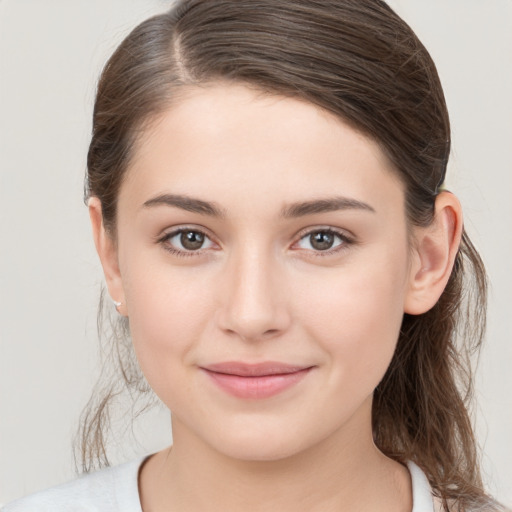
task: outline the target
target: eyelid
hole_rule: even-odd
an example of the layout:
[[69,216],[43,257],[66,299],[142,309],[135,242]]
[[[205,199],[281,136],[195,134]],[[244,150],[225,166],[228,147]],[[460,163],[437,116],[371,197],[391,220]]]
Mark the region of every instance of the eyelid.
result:
[[299,248],[294,250],[298,250],[310,253],[313,257],[320,256],[329,256],[345,250],[351,245],[355,244],[356,242],[355,236],[345,230],[331,226],[322,225],[318,226],[314,226],[302,229],[296,236],[296,241],[292,244],[292,248],[299,242],[306,237],[318,232],[324,232],[331,233],[339,237],[343,242],[333,248],[322,251],[320,250],[314,251],[316,250],[305,249]]
[[315,232],[319,232],[323,231],[327,232],[331,232],[345,239],[355,241],[355,235],[346,229],[335,227],[331,225],[314,225],[301,229],[296,235],[296,239],[300,239]]
[[[173,254],[180,256],[194,256],[201,255],[212,249],[212,247],[202,248],[195,250],[180,249],[174,247],[167,243],[171,239],[175,236],[181,233],[189,231],[200,233],[212,243],[217,246],[219,245],[215,240],[214,236],[210,234],[209,230],[199,226],[193,225],[182,225],[168,228],[156,237],[155,242],[162,245],[164,249]],[[213,247],[214,251],[215,247]]]

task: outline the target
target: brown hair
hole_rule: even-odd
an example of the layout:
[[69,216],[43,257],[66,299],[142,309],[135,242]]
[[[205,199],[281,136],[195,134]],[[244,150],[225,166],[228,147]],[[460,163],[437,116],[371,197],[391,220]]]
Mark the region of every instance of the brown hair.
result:
[[[378,142],[393,164],[406,189],[407,214],[412,225],[427,225],[432,221],[435,199],[444,180],[450,148],[450,127],[443,92],[434,63],[410,27],[381,0],[215,0],[182,0],[170,11],[147,20],[134,29],[109,60],[100,79],[94,113],[92,139],[88,155],[87,194],[100,198],[105,225],[115,237],[116,199],[140,130],[157,114],[172,105],[180,88],[222,81],[245,83],[268,93],[303,99],[332,113]],[[499,510],[499,506],[483,491],[474,436],[468,411],[472,392],[471,358],[480,348],[485,326],[486,280],[483,264],[465,232],[451,277],[438,303],[427,314],[404,317],[396,351],[387,373],[374,393],[373,426],[376,445],[388,456],[399,461],[413,460],[424,470],[436,494],[444,500],[445,510]],[[88,470],[95,460],[108,465],[103,430],[108,421],[110,404],[120,391],[119,384],[107,371],[107,387],[88,406],[82,420],[81,449],[84,470]],[[149,391],[135,365],[126,336],[116,336],[113,350],[128,390]]]

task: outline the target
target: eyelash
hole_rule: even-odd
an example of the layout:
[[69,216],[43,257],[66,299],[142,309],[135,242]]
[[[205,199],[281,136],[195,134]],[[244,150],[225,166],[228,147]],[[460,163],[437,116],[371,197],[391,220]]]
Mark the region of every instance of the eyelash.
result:
[[[331,249],[313,251],[307,250],[314,257],[326,257],[344,251],[349,246],[354,244],[355,240],[343,232],[330,228],[320,228],[307,229],[299,235],[298,241],[293,244],[295,245],[305,238],[316,233],[323,233],[335,236],[342,241],[338,245]],[[198,233],[211,241],[211,237],[201,229],[184,227],[165,234],[156,241],[163,246],[165,250],[174,255],[180,257],[190,257],[200,255],[206,252],[202,249],[194,250],[184,250],[176,249],[169,244],[169,240],[180,234],[188,232]]]
[[322,233],[332,235],[337,238],[342,242],[333,248],[321,251],[321,250],[312,251],[306,250],[314,257],[327,257],[339,253],[348,249],[348,246],[355,244],[355,240],[344,232],[339,231],[330,227],[319,227],[311,229],[309,227],[307,231],[300,232],[298,241],[293,244],[295,245],[305,238],[317,233]]
[[183,233],[191,232],[201,234],[207,239],[211,240],[211,237],[204,231],[200,229],[189,227],[182,227],[171,232],[167,233],[156,241],[161,244],[165,250],[174,255],[180,257],[190,257],[199,255],[205,252],[203,249],[193,250],[185,250],[175,249],[169,242],[172,238]]

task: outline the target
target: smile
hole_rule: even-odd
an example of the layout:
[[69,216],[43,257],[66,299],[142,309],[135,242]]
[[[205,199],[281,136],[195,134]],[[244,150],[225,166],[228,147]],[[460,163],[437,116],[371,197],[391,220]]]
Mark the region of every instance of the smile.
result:
[[237,398],[250,399],[262,399],[271,397],[280,393],[291,387],[304,378],[313,367],[294,366],[276,362],[268,362],[256,364],[249,364],[238,362],[227,362],[211,365],[201,368],[220,389]]

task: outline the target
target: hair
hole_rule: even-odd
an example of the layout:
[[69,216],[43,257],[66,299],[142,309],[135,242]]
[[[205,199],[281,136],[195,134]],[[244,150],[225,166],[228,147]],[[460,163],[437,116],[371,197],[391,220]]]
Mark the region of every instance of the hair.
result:
[[[266,93],[304,100],[329,112],[378,143],[405,187],[406,212],[410,225],[427,226],[433,219],[436,198],[444,181],[450,149],[450,123],[441,84],[431,56],[408,25],[382,0],[190,0],[177,2],[170,11],[144,21],[131,32],[107,62],[99,81],[93,117],[93,131],[87,161],[86,197],[95,196],[101,201],[104,226],[115,240],[117,197],[140,133],[158,115],[179,101],[179,91],[188,87],[222,83],[244,84]],[[436,495],[442,499],[445,510],[502,510],[483,488],[471,418],[472,366],[485,334],[486,276],[480,257],[464,231],[452,273],[438,303],[426,313],[415,316],[405,314],[392,363],[374,393],[372,417],[375,443],[384,454],[399,462],[414,461],[424,470]],[[121,324],[122,337],[114,326],[111,351],[123,379],[104,369],[103,380],[84,412],[78,442],[84,470],[109,464],[105,443],[111,407],[124,385],[133,396],[151,395],[134,359],[126,324]]]

